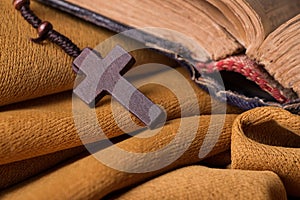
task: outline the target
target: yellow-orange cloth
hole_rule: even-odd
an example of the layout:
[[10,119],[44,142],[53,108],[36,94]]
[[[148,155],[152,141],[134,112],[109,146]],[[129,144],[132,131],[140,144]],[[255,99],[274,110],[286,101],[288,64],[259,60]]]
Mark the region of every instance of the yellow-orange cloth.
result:
[[290,114],[289,112],[276,108],[265,108],[263,109],[255,109],[238,117],[233,127],[232,133],[232,168],[237,169],[262,170],[269,170],[278,174],[284,183],[289,194],[300,197],[300,116]]
[[[162,55],[147,50],[132,52],[138,63],[157,62],[167,64],[185,77],[196,95],[184,96],[183,101],[187,109],[185,113],[181,113],[181,106],[175,94],[166,88],[155,84],[144,85],[139,89],[154,102],[163,106],[168,114],[167,124],[157,133],[150,138],[124,137],[124,132],[117,124],[121,124],[132,131],[138,130],[131,123],[142,124],[133,115],[128,118],[126,110],[108,96],[101,100],[95,111],[99,123],[107,137],[116,141],[116,146],[128,152],[147,153],[155,151],[169,144],[178,133],[182,119],[191,125],[184,128],[179,139],[166,157],[179,154],[179,147],[186,145],[187,139],[194,133],[195,137],[184,153],[171,164],[157,170],[145,173],[130,173],[108,167],[88,152],[82,144],[74,118],[72,103],[72,92],[75,76],[71,69],[72,59],[56,46],[47,42],[41,45],[31,43],[27,38],[35,37],[36,33],[12,6],[10,1],[1,1],[0,52],[0,172],[0,199],[99,199],[103,198],[136,199],[172,199],[176,198],[213,199],[286,199],[287,195],[300,197],[300,149],[300,117],[278,108],[268,107],[255,109],[243,113],[238,109],[213,99],[190,79],[188,71]],[[112,35],[113,33],[32,1],[31,7],[41,18],[52,22],[55,29],[67,35],[82,48],[88,46],[92,47]],[[85,123],[86,137],[95,143],[96,125],[90,123],[88,115],[79,115]],[[169,77],[168,70],[160,73],[151,75],[148,79],[159,76]],[[122,166],[124,160],[118,160],[117,155],[111,153],[110,158]],[[133,161],[127,158],[126,165],[133,168],[140,167]],[[212,149],[208,155],[199,156],[201,149]],[[111,147],[102,147],[96,154],[102,151],[109,151]],[[154,159],[146,163],[150,166],[159,161]],[[140,134],[151,134],[151,130],[144,130]],[[223,168],[222,169],[208,168],[200,165]],[[114,116],[120,120],[116,123]],[[215,143],[214,138],[220,134]],[[117,110],[112,113],[112,107]],[[199,107],[200,114],[196,112]]]

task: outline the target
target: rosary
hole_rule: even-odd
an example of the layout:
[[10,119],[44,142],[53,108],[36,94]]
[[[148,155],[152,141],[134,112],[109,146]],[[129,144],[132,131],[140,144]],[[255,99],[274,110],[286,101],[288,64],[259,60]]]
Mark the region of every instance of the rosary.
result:
[[[54,30],[52,24],[47,21],[43,21],[36,16],[30,8],[30,0],[14,0],[13,4],[16,10],[20,11],[23,18],[37,30],[39,38],[32,38],[31,41],[38,43],[47,40],[54,43],[60,47],[69,55],[75,58],[72,64],[72,68],[75,73],[81,75],[85,75],[85,77],[73,90],[74,94],[91,107],[95,106],[100,99],[107,93],[109,93],[121,104],[128,110],[142,121],[146,125],[150,128],[155,128],[162,123],[165,118],[165,114],[159,106],[155,104],[138,90],[134,86],[121,76],[121,74],[128,70],[135,62],[134,58],[121,47],[117,46],[103,59],[100,54],[90,48],[85,48],[81,51],[70,39]],[[114,90],[117,82],[122,84],[118,84],[121,88]],[[96,91],[91,91],[91,88],[96,88]],[[132,95],[130,97],[128,103],[128,95]]]

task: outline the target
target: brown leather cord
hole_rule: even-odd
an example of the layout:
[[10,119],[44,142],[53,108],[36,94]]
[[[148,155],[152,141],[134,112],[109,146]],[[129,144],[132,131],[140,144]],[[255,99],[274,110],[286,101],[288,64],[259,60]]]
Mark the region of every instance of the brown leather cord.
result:
[[16,9],[20,11],[24,19],[35,28],[37,29],[39,36],[38,38],[33,38],[30,40],[36,43],[39,43],[47,39],[61,47],[67,54],[73,57],[78,57],[81,52],[81,51],[70,39],[65,36],[54,30],[52,24],[49,22],[40,20],[30,8],[30,1],[28,0],[14,0],[13,3]]

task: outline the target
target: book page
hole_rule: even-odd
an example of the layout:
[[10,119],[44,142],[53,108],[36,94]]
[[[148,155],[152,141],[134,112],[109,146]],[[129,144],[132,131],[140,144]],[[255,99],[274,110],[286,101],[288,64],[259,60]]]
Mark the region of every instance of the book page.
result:
[[[168,40],[180,44],[181,48],[177,48],[177,52],[181,57],[180,49],[188,49],[185,54],[190,54],[190,57],[194,60],[200,61],[207,60],[206,55],[211,59],[216,60],[229,56],[244,49],[224,28],[217,23],[214,17],[209,16],[200,9],[208,9],[213,12],[212,16],[218,16],[218,20],[223,18],[222,13],[212,6],[202,0],[202,4],[197,5],[198,0],[191,1],[173,0],[125,0],[109,0],[111,1],[103,0],[66,0],[69,2],[123,24],[135,28],[155,27],[162,30],[160,31],[151,32],[151,34],[159,37],[164,40]],[[168,29],[172,32],[177,32],[180,34],[190,38],[189,40],[184,39],[167,34],[163,29]],[[158,49],[171,50],[157,45],[151,47]],[[197,50],[196,46],[201,47],[202,51]],[[231,21],[226,20],[229,27]],[[204,56],[203,52],[207,52]],[[222,22],[226,21],[224,18]]]
[[[236,24],[241,24],[242,28],[245,33],[245,38],[239,38],[238,35],[235,35],[235,32],[231,32],[235,37],[247,50],[247,55],[250,55],[252,57],[249,52],[255,52],[263,42],[268,35],[275,30],[281,25],[298,14],[300,11],[300,0],[291,0],[207,0],[218,6],[220,5],[219,1],[222,1],[224,6],[218,8],[223,12],[225,17],[232,21],[237,21],[240,23],[233,23]],[[240,32],[242,31],[240,27],[236,26],[237,31]]]
[[246,1],[254,10],[260,18],[263,25],[264,31],[266,36],[269,34],[281,25],[293,17],[300,13],[300,1],[298,0],[246,0]]
[[259,62],[265,66],[265,68],[275,79],[277,81],[286,88],[290,88],[294,91],[300,96],[300,73],[299,75],[300,67],[300,14],[299,14],[279,27],[268,36],[258,50],[252,53]]

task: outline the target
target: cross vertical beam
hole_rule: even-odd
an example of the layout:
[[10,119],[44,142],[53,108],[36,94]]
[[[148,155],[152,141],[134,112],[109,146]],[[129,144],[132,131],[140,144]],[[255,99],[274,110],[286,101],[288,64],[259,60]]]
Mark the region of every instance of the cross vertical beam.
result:
[[135,62],[134,58],[122,48],[120,46],[116,46],[104,59],[96,52],[86,47],[79,56],[73,61],[73,69],[80,74],[84,74],[85,78],[77,85],[73,91],[79,98],[91,107],[94,107],[97,102],[106,94],[109,93],[128,110],[137,117],[150,128],[154,128],[163,123],[166,118],[165,114],[159,106],[155,104],[124,78],[120,75],[125,73]]

